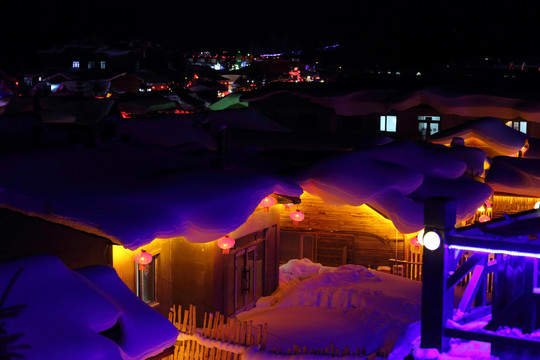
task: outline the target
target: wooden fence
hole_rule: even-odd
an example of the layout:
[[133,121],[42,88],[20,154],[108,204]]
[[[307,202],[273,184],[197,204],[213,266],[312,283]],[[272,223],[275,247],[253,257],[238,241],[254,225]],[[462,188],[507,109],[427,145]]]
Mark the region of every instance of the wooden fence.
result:
[[177,341],[174,347],[174,354],[169,356],[166,360],[240,360],[242,357],[242,351],[236,352],[221,349],[215,346],[211,347],[203,344],[205,338],[206,339],[238,345],[244,347],[256,346],[260,349],[264,349],[266,344],[267,324],[254,326],[252,321],[240,321],[235,318],[229,318],[225,322],[225,317],[218,312],[209,314],[205,312],[203,326],[200,330],[196,328],[196,308],[193,304],[183,311],[180,305],[176,308],[174,305],[169,313],[169,319],[176,327],[180,333],[187,335],[194,335],[191,338],[181,339]]
[[[196,308],[193,304],[183,311],[181,306],[171,308],[169,319],[184,337],[180,336],[174,347],[174,353],[163,359],[170,360],[242,360],[242,354],[247,347],[257,347],[261,351],[265,351],[268,328],[268,323],[255,325],[250,321],[241,321],[230,317],[225,319],[224,315],[218,312],[204,315],[203,328],[197,329],[196,325]],[[271,353],[285,355],[297,355],[306,354],[335,357],[354,356],[366,356],[366,351],[365,347],[352,352],[347,345],[342,349],[338,349],[332,344],[328,347],[313,349],[306,347],[301,347],[296,344],[285,350],[272,348]],[[206,342],[205,339],[237,345],[237,351],[232,351],[221,349],[216,346],[207,346],[212,342]],[[381,352],[377,352],[378,357],[383,358],[388,355]]]

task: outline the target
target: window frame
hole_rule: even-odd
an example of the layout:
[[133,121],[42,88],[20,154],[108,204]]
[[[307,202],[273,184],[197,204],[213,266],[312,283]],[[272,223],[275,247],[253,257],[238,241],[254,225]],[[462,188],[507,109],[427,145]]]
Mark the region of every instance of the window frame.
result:
[[[380,115],[380,122],[379,131],[384,132],[392,133],[396,133],[397,131],[397,115]],[[389,124],[394,125],[390,127],[392,128],[390,130],[389,128]],[[393,119],[393,123],[391,122]]]
[[[421,140],[426,140],[430,139],[431,136],[439,132],[440,130],[441,117],[437,115],[420,115],[417,117],[418,123],[418,131],[420,135]],[[426,132],[424,133],[421,131],[420,126],[421,124],[425,124],[426,128]],[[437,130],[433,132],[432,131],[432,124],[437,126]]]
[[[528,121],[521,119],[517,120],[510,120],[506,122],[506,125],[512,128],[525,134],[527,134],[528,128]],[[517,124],[517,128],[516,126]]]

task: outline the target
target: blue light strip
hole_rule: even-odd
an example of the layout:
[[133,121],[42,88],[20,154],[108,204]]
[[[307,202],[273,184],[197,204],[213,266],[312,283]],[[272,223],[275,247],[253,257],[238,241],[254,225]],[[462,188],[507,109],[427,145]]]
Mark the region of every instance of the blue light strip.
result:
[[498,254],[505,254],[515,256],[527,257],[540,259],[540,254],[527,252],[515,251],[511,250],[495,249],[486,248],[469,246],[459,245],[449,245],[448,249],[469,251],[480,252]]

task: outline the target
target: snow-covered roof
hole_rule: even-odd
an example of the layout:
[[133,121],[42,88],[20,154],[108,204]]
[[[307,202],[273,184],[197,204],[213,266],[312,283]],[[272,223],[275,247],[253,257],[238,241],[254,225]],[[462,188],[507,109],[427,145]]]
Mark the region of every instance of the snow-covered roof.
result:
[[368,204],[390,218],[398,230],[405,233],[417,232],[424,227],[423,208],[423,201],[432,196],[448,196],[456,199],[458,221],[465,220],[473,216],[477,209],[493,192],[490,187],[466,176],[467,163],[450,153],[444,153],[403,141],[392,143],[366,150],[345,153],[320,161],[299,175],[298,180],[303,189],[312,194],[320,196],[326,203],[337,205],[357,205]]
[[504,124],[497,118],[488,117],[470,121],[458,126],[436,133],[431,136],[431,141],[435,143],[447,145],[451,144],[452,140],[457,137],[462,138],[467,146],[480,148],[485,151],[488,156],[507,155],[507,156],[516,155],[521,148],[525,145],[528,138],[527,135]]
[[200,243],[212,241],[240,227],[254,211],[262,199],[267,195],[275,192],[298,197],[302,192],[300,186],[293,182],[274,175],[242,170],[219,170],[210,167],[210,159],[192,157],[169,149],[150,147],[117,145],[100,148],[88,149],[80,148],[40,150],[8,155],[0,155],[2,166],[0,173],[0,206],[37,216],[106,237],[132,250],[151,242],[154,238],[183,236],[192,242]]
[[264,131],[290,132],[290,130],[265,116],[253,108],[245,108],[241,109],[229,109],[218,111],[213,111],[206,113],[206,117],[204,121],[208,122],[211,133],[216,133],[219,129],[226,127],[236,129],[240,129]]
[[540,197],[540,159],[519,158],[503,156],[498,156],[493,158],[491,166],[485,178],[485,183],[498,192]]
[[192,117],[180,115],[168,115],[152,118],[143,118],[121,119],[118,121],[117,136],[128,136],[130,140],[136,143],[160,145],[162,146],[173,147],[190,144],[194,144],[207,149],[216,149],[215,141],[209,133],[202,129]]
[[[165,318],[134,295],[118,276],[113,268],[106,266],[94,266],[74,271],[67,268],[57,257],[49,255],[39,255],[0,262],[0,291],[4,291],[18,270],[23,270],[14,282],[2,306],[6,307],[23,305],[18,315],[1,319],[7,335],[23,335],[12,344],[14,352],[28,359],[108,359],[112,360],[143,359],[158,354],[175,343],[178,335],[177,329]],[[121,333],[119,339],[114,340],[99,333],[113,328],[117,322]]]
[[336,114],[344,116],[362,116],[377,113],[384,114],[393,110],[402,111],[423,105],[429,106],[442,114],[453,114],[468,117],[478,118],[483,117],[495,117],[505,119],[513,119],[518,117],[535,122],[540,122],[540,101],[533,99],[526,99],[516,98],[506,94],[495,94],[475,93],[462,89],[451,90],[439,88],[405,89],[394,88],[353,90],[346,92],[338,92],[331,89],[325,93],[324,91],[307,91],[303,89],[299,91],[292,88],[286,88],[267,91],[257,92],[243,96],[242,100],[247,102],[258,101],[280,93],[288,93],[306,98],[313,102],[329,108],[333,108]]

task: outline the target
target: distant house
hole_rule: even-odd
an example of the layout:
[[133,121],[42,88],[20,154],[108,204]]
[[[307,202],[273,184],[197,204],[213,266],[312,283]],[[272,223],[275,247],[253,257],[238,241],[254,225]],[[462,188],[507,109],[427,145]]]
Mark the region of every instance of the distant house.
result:
[[439,88],[422,88],[402,89],[398,87],[380,88],[357,88],[353,86],[341,88],[332,84],[321,84],[311,83],[298,86],[289,84],[275,84],[243,94],[242,101],[248,102],[250,107],[256,108],[269,117],[295,128],[296,131],[320,131],[327,132],[369,134],[374,135],[383,134],[397,140],[428,141],[437,132],[457,126],[478,118],[493,117],[511,127],[534,137],[540,137],[540,100],[520,98],[503,88],[494,87],[491,92],[479,94],[470,89],[457,87],[453,89]]

